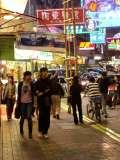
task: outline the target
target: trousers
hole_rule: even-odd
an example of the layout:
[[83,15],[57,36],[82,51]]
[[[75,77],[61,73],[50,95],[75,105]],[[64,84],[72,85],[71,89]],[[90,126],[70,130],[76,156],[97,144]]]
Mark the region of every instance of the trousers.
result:
[[20,132],[23,133],[23,129],[24,121],[26,118],[28,121],[29,134],[33,133],[32,132],[32,112],[33,104],[31,103],[22,103],[21,106],[21,112],[20,125]]
[[50,118],[51,106],[50,106],[43,105],[39,107],[39,112],[38,123],[38,127],[39,133],[40,131],[43,135],[48,133],[48,130],[50,126]]
[[59,115],[61,110],[61,99],[59,95],[53,95],[51,96],[52,102],[52,110],[53,116]]
[[7,118],[10,119],[12,118],[12,115],[15,102],[13,99],[7,99],[6,104],[6,106]]
[[[74,119],[74,123],[77,124],[79,122],[83,122],[82,109],[81,102],[74,102],[76,103],[72,103],[73,115]],[[78,110],[79,117],[78,119],[77,111]]]

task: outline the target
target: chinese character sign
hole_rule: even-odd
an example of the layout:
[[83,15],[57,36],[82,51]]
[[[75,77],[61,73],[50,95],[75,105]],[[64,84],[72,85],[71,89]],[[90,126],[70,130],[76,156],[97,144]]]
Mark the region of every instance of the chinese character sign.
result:
[[[56,26],[56,25],[60,26],[64,25],[64,10],[62,9],[51,9],[47,10],[37,10],[38,25],[43,26],[47,25],[48,26]],[[75,8],[75,23],[78,24],[83,24],[84,22],[84,10],[81,8]],[[71,19],[68,23],[67,21],[67,24],[72,24],[72,9],[70,8],[69,8],[66,15],[67,15],[67,19]]]

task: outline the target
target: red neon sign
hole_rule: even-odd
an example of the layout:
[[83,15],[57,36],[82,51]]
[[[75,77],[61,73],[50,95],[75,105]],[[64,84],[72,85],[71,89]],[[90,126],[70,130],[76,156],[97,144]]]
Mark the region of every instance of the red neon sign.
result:
[[[37,10],[38,25],[43,26],[47,25],[48,26],[60,26],[64,25],[64,10],[62,9],[50,9],[46,10],[47,9],[43,10]],[[84,14],[84,10],[81,8],[75,8],[75,23],[78,24],[83,24],[85,21]],[[67,19],[71,19],[71,21],[67,22],[67,24],[72,24],[72,10],[70,7],[68,10],[67,17]]]

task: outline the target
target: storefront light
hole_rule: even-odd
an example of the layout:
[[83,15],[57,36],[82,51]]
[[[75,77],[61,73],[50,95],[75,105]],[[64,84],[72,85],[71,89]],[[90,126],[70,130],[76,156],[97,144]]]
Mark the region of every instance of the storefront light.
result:
[[5,15],[4,18],[4,20],[10,20],[14,18],[14,16],[12,15]]
[[101,60],[103,58],[100,56],[96,56],[95,55],[94,60]]
[[18,12],[22,14],[24,13],[26,5],[28,0],[2,0],[0,1],[1,5],[1,8],[9,10],[14,12]]

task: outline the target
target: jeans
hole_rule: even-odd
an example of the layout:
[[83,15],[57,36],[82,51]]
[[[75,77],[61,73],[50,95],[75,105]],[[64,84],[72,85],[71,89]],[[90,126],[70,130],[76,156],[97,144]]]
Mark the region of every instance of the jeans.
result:
[[28,121],[29,134],[32,134],[32,112],[33,104],[31,103],[22,103],[21,106],[21,113],[20,126],[20,131],[23,135],[23,130],[24,120],[27,119]]

